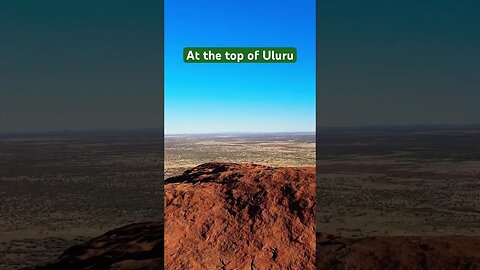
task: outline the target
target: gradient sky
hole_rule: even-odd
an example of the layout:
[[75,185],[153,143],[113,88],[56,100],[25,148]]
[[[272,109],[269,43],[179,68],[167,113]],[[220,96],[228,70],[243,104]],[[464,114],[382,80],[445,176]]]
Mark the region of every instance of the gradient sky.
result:
[[350,0],[319,1],[318,24],[319,87],[317,95],[318,126],[402,125],[423,124],[475,124],[480,122],[480,1],[429,0],[423,1],[404,0],[400,1],[368,0],[364,1]]
[[1,1],[0,6],[0,131],[25,131],[75,129],[125,129],[162,127],[162,105],[163,99],[161,75],[163,71],[161,66],[162,24],[162,1],[80,0],[65,1],[61,0],[27,0],[23,1]]
[[[318,68],[317,119],[320,126],[396,125],[403,124],[471,124],[480,122],[480,15],[480,1],[427,0],[423,1],[345,0],[317,1],[319,24],[315,27],[315,1],[243,1],[237,0],[200,1],[166,0],[165,56],[166,132],[269,131],[311,130],[314,119],[315,28],[318,36]],[[161,76],[162,1],[92,0],[0,1],[0,131],[19,131],[73,129],[126,129],[158,127],[162,126],[163,100]],[[296,46],[299,58],[298,64],[183,64],[182,49],[186,46]]]
[[[203,1],[181,0],[165,0],[165,133],[250,132],[315,131],[315,1],[277,0],[260,1],[228,0]],[[185,64],[182,59],[184,47],[296,47],[298,54],[297,64]]]

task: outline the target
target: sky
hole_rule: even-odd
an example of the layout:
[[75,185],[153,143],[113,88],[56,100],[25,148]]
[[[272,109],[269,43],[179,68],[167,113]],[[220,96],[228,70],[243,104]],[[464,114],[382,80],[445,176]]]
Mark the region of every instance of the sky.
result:
[[[409,125],[422,124],[478,124],[480,120],[480,75],[480,5],[480,1],[427,0],[423,1],[345,0],[318,0],[316,15],[314,1],[242,1],[238,0],[206,1],[166,0],[166,15],[162,18],[163,1],[91,0],[0,1],[0,131],[33,131],[74,129],[129,129],[162,127],[164,96],[162,92],[162,36],[165,29],[165,123],[167,132],[264,131],[312,131],[315,119],[318,126]],[[298,63],[292,64],[183,64],[182,49],[187,46],[293,46],[298,48]],[[315,84],[315,30],[318,38],[318,80]],[[315,117],[315,97],[318,111]],[[316,96],[312,89],[318,85]],[[315,26],[315,14],[319,20]]]
[[[297,132],[315,131],[315,1],[276,0],[258,1],[225,0],[205,1],[179,0],[165,0],[165,134],[194,133],[240,132]],[[296,47],[298,59],[295,64],[188,64],[183,62],[183,47]]]
[[163,114],[162,69],[162,1],[140,1],[112,0],[95,1],[91,0],[55,0],[27,0],[23,1],[0,1],[0,132],[11,131],[49,131],[53,130],[128,129],[161,127]]
[[399,1],[369,0],[362,1],[350,0],[319,0],[317,33],[318,37],[318,62],[317,126],[416,125],[427,124],[450,124],[459,125],[480,123],[480,2],[471,0],[463,1],[429,0],[421,1],[405,0]]

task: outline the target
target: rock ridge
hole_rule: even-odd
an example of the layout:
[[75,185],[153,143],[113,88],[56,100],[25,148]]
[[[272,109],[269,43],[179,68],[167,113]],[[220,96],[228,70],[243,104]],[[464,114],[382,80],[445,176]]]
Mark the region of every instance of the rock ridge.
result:
[[277,168],[253,164],[219,163],[206,163],[186,171],[181,175],[166,180],[164,201],[165,211],[165,223],[157,222],[136,223],[112,230],[84,244],[67,249],[55,262],[33,268],[38,270],[77,269],[114,269],[119,270],[148,269],[165,269],[169,270],[184,269],[322,269],[398,269],[471,270],[480,269],[480,237],[453,236],[429,237],[406,236],[346,238],[315,232],[315,168]]

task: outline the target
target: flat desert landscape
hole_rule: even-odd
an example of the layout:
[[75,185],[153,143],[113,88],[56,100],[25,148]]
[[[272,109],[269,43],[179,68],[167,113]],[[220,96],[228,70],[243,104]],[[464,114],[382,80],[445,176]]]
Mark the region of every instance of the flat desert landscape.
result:
[[0,270],[17,269],[47,262],[55,258],[68,247],[103,233],[110,229],[137,221],[159,220],[162,215],[161,207],[162,203],[162,153],[163,146],[162,133],[158,131],[137,131],[133,132],[71,132],[28,134],[0,134]]
[[318,165],[317,186],[317,231],[345,237],[404,235],[480,235],[480,129],[463,127],[401,127],[395,128],[340,128],[320,130],[316,145],[314,134],[261,134],[239,135],[167,136],[165,140],[165,175],[170,177],[202,163],[214,161],[261,164],[270,166],[293,167],[314,166],[315,150]]
[[319,137],[317,141],[319,174],[317,177],[317,231],[347,237],[405,235],[416,236],[467,235],[480,235],[480,128],[459,128],[425,127],[407,128],[329,129],[319,131]]
[[[55,258],[68,247],[117,227],[132,223],[147,221],[158,221],[162,215],[162,179],[178,175],[191,168],[209,162],[253,163],[275,167],[313,167],[318,162],[316,215],[318,232],[352,238],[375,236],[480,235],[480,128],[403,127],[390,128],[320,129],[317,140],[314,133],[185,135],[167,135],[163,143],[161,131],[147,131],[79,133],[73,132],[30,134],[0,134],[0,269],[17,269],[50,261]],[[162,149],[166,154],[163,167]]]
[[169,135],[165,136],[165,178],[180,174],[186,170],[207,162],[220,162],[253,163],[277,167],[310,166],[315,166],[315,133],[266,133],[264,134],[222,134],[200,135]]

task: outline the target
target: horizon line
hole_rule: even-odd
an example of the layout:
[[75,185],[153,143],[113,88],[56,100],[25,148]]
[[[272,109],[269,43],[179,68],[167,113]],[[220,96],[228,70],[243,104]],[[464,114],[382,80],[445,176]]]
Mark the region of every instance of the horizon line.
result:
[[229,135],[248,134],[295,134],[302,133],[300,134],[310,133],[314,133],[317,131],[213,131],[211,132],[185,132],[169,133],[165,132],[164,136],[169,136],[190,135]]
[[480,123],[473,123],[471,124],[394,124],[388,125],[384,124],[356,125],[341,125],[337,126],[331,125],[324,125],[316,126],[316,130],[310,131],[233,131],[222,131],[200,132],[165,132],[164,127],[154,127],[132,128],[85,128],[73,129],[67,128],[27,130],[8,130],[0,131],[0,134],[31,133],[60,133],[93,132],[114,132],[145,131],[162,131],[166,135],[211,134],[237,134],[282,133],[314,133],[320,129],[341,129],[356,128],[360,129],[365,128],[405,128],[414,127],[418,128],[425,127],[443,128],[466,127],[476,127],[480,128]]

